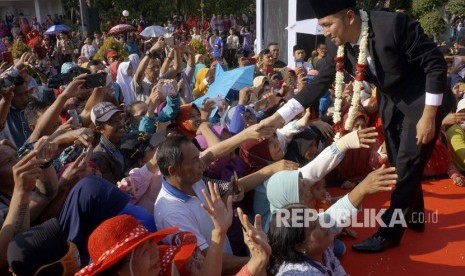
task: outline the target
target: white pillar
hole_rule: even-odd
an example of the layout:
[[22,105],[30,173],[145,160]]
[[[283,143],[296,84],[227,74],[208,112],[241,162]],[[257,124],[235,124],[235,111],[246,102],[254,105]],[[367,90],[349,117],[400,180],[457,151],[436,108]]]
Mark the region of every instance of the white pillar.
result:
[[84,36],[87,32],[87,28],[85,27],[84,16],[84,6],[83,6],[84,4],[82,0],[80,0],[79,3],[80,7],[81,23],[82,32],[81,35]]
[[[297,37],[296,39],[297,34],[295,30],[291,29],[288,29],[288,48],[287,46],[288,52],[288,60],[287,58],[288,64],[294,61],[293,52],[293,47],[297,42]],[[288,26],[293,26],[297,21],[297,0],[289,0],[288,15]]]
[[40,25],[42,21],[41,16],[40,7],[39,0],[34,0],[35,12],[37,20],[37,21]]
[[52,9],[52,5],[51,1],[47,1],[47,15],[51,15],[53,19],[53,17],[54,13]]
[[262,49],[263,39],[262,26],[263,28],[263,0],[256,0],[256,47],[254,50],[257,55]]

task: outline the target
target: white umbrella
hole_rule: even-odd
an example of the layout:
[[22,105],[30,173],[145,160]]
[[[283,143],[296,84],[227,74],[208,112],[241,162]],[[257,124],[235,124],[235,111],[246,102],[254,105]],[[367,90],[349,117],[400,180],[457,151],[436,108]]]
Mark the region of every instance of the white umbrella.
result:
[[169,32],[163,27],[156,25],[152,26],[150,26],[144,29],[140,34],[141,36],[148,37],[158,37],[163,36]]
[[318,23],[318,21],[315,17],[314,19],[310,19],[306,20],[298,21],[291,25],[286,28],[288,30],[292,30],[299,33],[302,33],[314,35],[323,35],[323,29]]

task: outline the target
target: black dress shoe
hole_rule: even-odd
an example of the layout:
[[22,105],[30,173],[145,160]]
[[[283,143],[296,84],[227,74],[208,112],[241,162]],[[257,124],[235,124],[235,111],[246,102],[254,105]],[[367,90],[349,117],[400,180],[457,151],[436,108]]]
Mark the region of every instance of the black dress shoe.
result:
[[425,225],[424,221],[420,221],[418,215],[411,214],[407,222],[407,227],[416,232],[420,232],[420,233],[425,231]]
[[391,240],[387,239],[381,235],[377,234],[376,234],[364,241],[352,245],[352,249],[355,251],[368,253],[372,253],[384,251],[386,248],[399,246],[400,242],[399,240]]
[[411,222],[407,222],[407,227],[416,232],[417,232],[421,233],[425,231],[425,226],[424,222],[417,222],[415,223]]

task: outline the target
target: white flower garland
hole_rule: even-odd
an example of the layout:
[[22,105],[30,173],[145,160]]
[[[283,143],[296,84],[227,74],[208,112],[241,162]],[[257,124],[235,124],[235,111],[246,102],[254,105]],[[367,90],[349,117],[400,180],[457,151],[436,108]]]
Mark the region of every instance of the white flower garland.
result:
[[[360,104],[360,92],[363,88],[363,81],[365,77],[365,72],[367,64],[367,50],[369,29],[368,20],[369,20],[367,12],[360,10],[360,14],[362,22],[361,25],[361,29],[360,52],[357,60],[356,71],[357,69],[356,76],[353,88],[353,94],[350,108],[348,114],[348,118],[344,126],[346,130],[351,130],[353,127],[354,120]],[[336,63],[335,92],[336,97],[334,105],[333,121],[335,124],[340,122],[341,118],[342,96],[344,84],[344,43],[338,47],[337,54],[335,59]],[[336,140],[342,136],[339,131],[335,137]]]

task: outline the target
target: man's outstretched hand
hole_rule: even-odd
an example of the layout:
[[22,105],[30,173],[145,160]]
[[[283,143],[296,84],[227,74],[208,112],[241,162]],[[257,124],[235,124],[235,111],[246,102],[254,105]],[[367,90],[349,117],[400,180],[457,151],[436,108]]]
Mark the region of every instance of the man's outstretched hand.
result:
[[275,129],[282,128],[285,124],[285,122],[283,118],[281,117],[279,113],[275,112],[273,115],[265,119],[260,122],[260,126],[264,128],[268,127],[272,127]]

